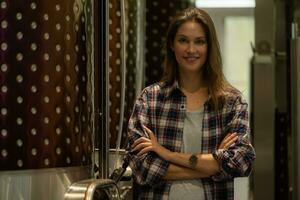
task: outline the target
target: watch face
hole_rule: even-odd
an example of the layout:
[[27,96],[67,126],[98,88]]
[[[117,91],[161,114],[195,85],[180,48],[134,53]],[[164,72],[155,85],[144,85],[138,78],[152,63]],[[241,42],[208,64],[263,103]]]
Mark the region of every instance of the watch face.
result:
[[194,154],[192,154],[189,160],[189,162],[192,168],[195,168],[198,160],[198,157]]

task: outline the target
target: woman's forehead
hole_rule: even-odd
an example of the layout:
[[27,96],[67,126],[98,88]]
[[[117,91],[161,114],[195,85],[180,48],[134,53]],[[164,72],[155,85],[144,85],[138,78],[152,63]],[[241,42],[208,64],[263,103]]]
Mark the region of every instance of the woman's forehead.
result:
[[203,37],[207,36],[206,35],[205,31],[202,24],[198,22],[194,21],[187,21],[180,25],[178,29],[177,30],[176,35],[179,36],[181,35],[186,36]]

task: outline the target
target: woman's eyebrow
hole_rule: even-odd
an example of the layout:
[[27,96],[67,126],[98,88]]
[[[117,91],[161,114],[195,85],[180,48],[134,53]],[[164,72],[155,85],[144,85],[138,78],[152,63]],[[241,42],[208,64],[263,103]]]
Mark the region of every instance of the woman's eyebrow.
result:
[[[188,37],[189,37],[189,36],[182,34],[177,34],[177,36]],[[195,38],[206,38],[206,36],[204,35],[200,35],[202,36],[198,36]]]

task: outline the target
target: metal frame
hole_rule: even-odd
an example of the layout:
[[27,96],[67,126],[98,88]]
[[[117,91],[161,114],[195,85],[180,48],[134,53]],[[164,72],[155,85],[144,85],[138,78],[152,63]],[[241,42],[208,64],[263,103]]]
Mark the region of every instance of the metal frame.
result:
[[108,178],[108,166],[109,160],[108,156],[109,146],[108,140],[109,126],[109,107],[107,106],[109,101],[109,70],[109,46],[108,42],[109,30],[108,26],[109,12],[109,0],[102,0],[100,1],[94,0],[95,18],[95,29],[94,33],[95,43],[95,81],[98,83],[96,89],[95,96],[97,104],[97,109],[96,122],[100,122],[97,127],[98,137],[97,145],[99,149],[99,178]]
[[[256,0],[255,17],[255,53],[252,68],[252,98],[254,145],[257,156],[254,167],[253,183],[254,191],[253,199],[275,199],[275,113],[276,105],[275,98],[276,93],[275,76],[276,72],[274,55],[275,43],[275,14],[275,5],[273,0]],[[266,10],[269,13],[266,15]]]
[[291,116],[293,145],[292,152],[293,150],[292,157],[293,155],[292,162],[293,168],[292,172],[293,176],[292,175],[293,193],[293,199],[295,200],[300,198],[300,167],[299,169],[300,163],[300,107],[299,103],[300,101],[300,56],[299,58],[300,50],[300,38],[296,30],[292,31],[291,48]]

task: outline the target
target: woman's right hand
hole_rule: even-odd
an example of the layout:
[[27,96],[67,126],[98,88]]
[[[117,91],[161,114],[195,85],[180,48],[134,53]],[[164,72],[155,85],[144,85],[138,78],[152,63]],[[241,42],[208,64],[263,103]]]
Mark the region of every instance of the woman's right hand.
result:
[[228,149],[231,145],[235,143],[235,142],[238,138],[238,137],[237,133],[230,133],[228,134],[227,134],[225,138],[222,141],[218,148],[219,149]]

